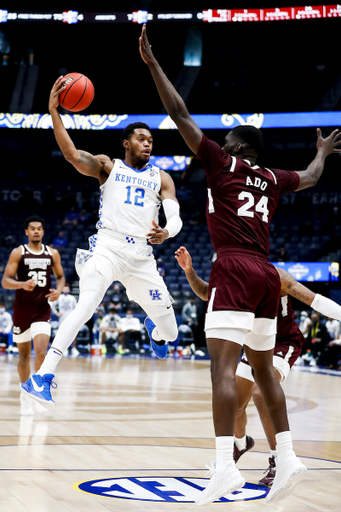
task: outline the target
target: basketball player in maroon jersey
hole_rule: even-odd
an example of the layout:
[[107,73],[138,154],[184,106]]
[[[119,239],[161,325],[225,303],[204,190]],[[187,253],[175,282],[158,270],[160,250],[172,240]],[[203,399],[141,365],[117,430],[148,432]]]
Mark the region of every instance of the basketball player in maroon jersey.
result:
[[[289,295],[294,297],[318,312],[341,321],[341,306],[330,299],[313,292],[303,285],[295,280],[293,276],[281,268],[277,268],[281,283],[281,298],[278,309],[276,342],[274,350],[273,363],[279,382],[284,383],[291,369],[301,352],[305,339],[294,319],[294,314]],[[246,427],[247,421],[246,408],[252,396],[258,411],[270,449],[269,467],[266,475],[258,484],[271,487],[276,473],[276,464],[275,459],[277,455],[275,434],[261,393],[252,375],[252,369],[244,353],[236,370],[236,384],[238,396],[238,409],[235,420],[234,459],[236,463],[243,454],[254,446],[254,441],[250,436],[246,436]],[[208,283],[200,278],[193,268],[191,256],[185,247],[181,247],[176,251],[175,256],[180,266],[185,272],[188,281],[194,293],[204,301],[208,301]],[[213,472],[215,469],[215,463],[213,463]]]
[[297,482],[305,476],[306,468],[295,455],[287,415],[285,397],[276,375],[272,362],[276,331],[276,319],[280,290],[280,281],[277,271],[267,260],[269,244],[269,224],[281,195],[315,185],[322,173],[327,155],[339,152],[340,135],[337,129],[325,140],[318,128],[317,155],[305,171],[293,172],[258,167],[256,161],[263,142],[261,132],[252,126],[238,126],[227,134],[223,148],[205,136],[190,115],[184,102],[164,73],[154,56],[148,41],[144,24],[140,40],[140,55],[150,70],[164,107],[192,152],[202,161],[208,183],[207,223],[213,246],[217,254],[212,270],[209,283],[209,298],[205,326],[207,342],[211,363],[213,417],[216,439],[216,470],[209,483],[195,502],[199,505],[205,505],[243,486],[245,482],[233,462],[234,436],[234,420],[238,405],[235,374],[242,345],[254,372],[255,379],[261,391],[275,431],[278,454],[278,465],[276,477],[266,501],[278,501],[290,494]]
[[[35,354],[35,372],[39,369],[46,354],[51,332],[50,315],[50,307],[48,301],[54,301],[59,298],[65,283],[64,275],[59,254],[57,250],[42,244],[42,239],[44,235],[44,220],[37,216],[31,216],[25,220],[24,225],[25,233],[28,238],[28,243],[13,249],[6,266],[2,280],[2,286],[7,289],[16,289],[13,307],[13,341],[17,343],[19,354],[18,371],[21,384],[30,377],[31,339],[33,339]],[[30,398],[21,392],[21,410],[23,415],[29,415],[33,413]],[[51,271],[56,276],[56,289],[51,288]]]

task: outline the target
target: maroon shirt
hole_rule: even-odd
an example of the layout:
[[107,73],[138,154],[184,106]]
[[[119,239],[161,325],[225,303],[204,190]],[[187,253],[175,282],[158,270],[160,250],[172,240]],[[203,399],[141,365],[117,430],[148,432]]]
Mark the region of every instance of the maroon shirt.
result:
[[269,226],[272,216],[276,209],[280,196],[284,193],[291,193],[297,189],[300,181],[299,175],[293,171],[262,168],[257,165],[252,166],[249,161],[233,157],[225,153],[217,143],[208,139],[203,135],[197,156],[202,161],[208,183],[207,223],[213,246],[216,251],[220,248],[225,246],[236,247],[240,246],[256,250],[265,255],[269,255]]
[[296,345],[301,349],[305,341],[305,339],[295,321],[295,316],[289,296],[286,295],[280,298],[277,317],[277,327],[276,344],[290,344],[294,343]]
[[53,263],[53,257],[50,248],[47,246],[42,245],[42,249],[40,253],[31,252],[26,245],[22,245],[22,255],[18,266],[17,277],[19,281],[26,281],[30,279],[34,279],[38,282],[33,291],[27,291],[23,289],[17,289],[15,293],[16,300],[34,303],[37,305],[47,304],[48,302],[46,296],[50,292],[51,284],[51,275]]

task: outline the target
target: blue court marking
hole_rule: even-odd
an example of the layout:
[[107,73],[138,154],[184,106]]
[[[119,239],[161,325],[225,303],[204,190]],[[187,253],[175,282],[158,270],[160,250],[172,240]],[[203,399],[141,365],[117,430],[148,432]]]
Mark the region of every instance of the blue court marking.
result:
[[[194,503],[193,497],[189,498],[188,494],[183,494],[184,491],[183,486],[179,492],[175,488],[171,489],[167,489],[163,483],[159,482],[155,476],[136,477],[127,476],[123,477],[100,479],[90,480],[79,482],[72,485],[73,489],[89,494],[114,499],[120,499],[146,502],[169,503]],[[264,499],[270,491],[269,488],[252,483],[246,482],[242,489],[232,492],[231,495],[238,495],[243,494],[243,489],[250,491],[256,491],[257,495],[236,499],[229,499],[223,496],[214,503],[222,503],[251,501],[256,501]],[[205,488],[201,485],[190,480],[203,480],[207,481],[208,479],[200,477],[189,477],[188,481],[186,477],[169,477],[165,476],[160,478],[179,482],[190,488],[201,491]],[[137,494],[120,485],[122,481],[123,485],[127,480],[131,482],[136,490]],[[149,497],[140,494],[139,489],[147,491]],[[177,496],[187,499],[177,500]],[[151,498],[154,494],[155,499]]]
[[[161,473],[168,472],[178,472],[188,471],[192,472],[203,471],[207,472],[207,469],[179,468],[170,469],[168,468],[164,469],[160,468],[155,469],[151,468],[148,469],[144,468],[139,468],[135,469],[129,468],[130,469],[124,468],[73,468],[69,469],[63,468],[64,469],[58,468],[0,468],[0,472],[9,471],[44,471],[67,472],[124,472],[152,472],[156,471]],[[340,471],[340,468],[307,468],[308,471]],[[243,468],[242,471],[255,471],[264,472],[264,469],[248,468]],[[329,461],[332,462],[339,462],[337,461]]]

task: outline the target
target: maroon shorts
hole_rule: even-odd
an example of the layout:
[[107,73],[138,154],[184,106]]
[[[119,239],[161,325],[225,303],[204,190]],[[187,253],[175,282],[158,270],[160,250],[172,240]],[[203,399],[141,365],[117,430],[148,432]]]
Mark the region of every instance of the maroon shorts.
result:
[[[205,329],[208,337],[219,337],[218,329],[227,329],[236,331],[236,338],[221,337],[242,344],[246,344],[256,350],[269,350],[275,345],[276,321],[280,292],[280,279],[277,271],[273,265],[269,263],[266,257],[255,251],[242,248],[223,248],[218,251],[218,256],[213,265],[209,281],[208,302]],[[247,334],[259,335],[258,339],[254,339],[248,336],[250,343],[240,338],[237,331],[243,330]],[[263,343],[266,337],[268,341]]]
[[297,332],[297,334],[287,339],[280,338],[276,340],[276,344],[274,350],[274,356],[284,359],[288,363],[290,368],[293,366],[300,354],[305,341],[303,334]]
[[33,323],[38,322],[50,322],[51,312],[50,306],[47,302],[40,305],[34,302],[30,302],[20,301],[16,299],[13,304],[13,334],[20,334],[26,331]]
[[225,248],[218,251],[218,257],[213,265],[209,281],[208,300],[209,302],[213,287],[216,289],[212,310],[230,310],[250,312],[254,313],[256,318],[276,318],[280,292],[280,279],[277,271],[273,265],[263,256],[258,252],[246,249],[233,249]]

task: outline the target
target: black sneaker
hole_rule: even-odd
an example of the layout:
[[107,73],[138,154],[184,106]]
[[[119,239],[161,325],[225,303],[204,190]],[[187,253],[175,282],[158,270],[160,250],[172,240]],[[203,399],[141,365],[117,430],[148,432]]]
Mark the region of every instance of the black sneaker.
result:
[[237,462],[242,455],[249,450],[253,448],[254,444],[255,444],[253,438],[249,436],[246,436],[246,445],[245,449],[241,450],[238,449],[236,442],[234,444],[234,460],[236,464]]
[[276,475],[276,463],[275,458],[276,457],[272,456],[269,459],[269,466],[265,472],[263,473],[267,473],[265,477],[258,482],[258,485],[261,486],[267,487],[271,487],[273,483],[273,481]]

